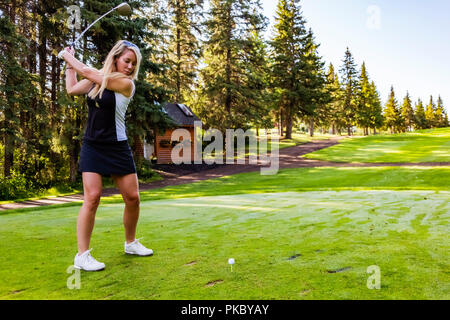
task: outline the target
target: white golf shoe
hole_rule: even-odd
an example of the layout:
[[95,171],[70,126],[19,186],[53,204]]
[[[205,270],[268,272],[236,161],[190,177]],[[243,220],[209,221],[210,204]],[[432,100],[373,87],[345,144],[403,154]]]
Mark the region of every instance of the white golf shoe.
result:
[[104,270],[105,268],[105,264],[100,262],[99,262],[91,256],[90,252],[92,249],[86,251],[80,255],[76,254],[74,261],[74,268],[79,269],[87,271],[97,271]]
[[126,254],[142,256],[149,256],[153,255],[153,250],[149,249],[144,246],[137,239],[128,245],[125,241],[125,243],[124,247],[125,251]]

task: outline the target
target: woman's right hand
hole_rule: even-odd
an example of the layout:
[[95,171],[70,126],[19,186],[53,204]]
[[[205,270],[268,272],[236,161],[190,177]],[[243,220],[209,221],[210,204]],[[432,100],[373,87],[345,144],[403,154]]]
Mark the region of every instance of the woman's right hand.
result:
[[73,56],[75,52],[74,48],[70,47],[67,47],[65,48],[59,52],[58,57],[59,58],[64,60],[64,54],[68,53],[72,55]]
[[72,47],[67,47],[63,49],[72,55],[76,54],[75,53],[75,49]]

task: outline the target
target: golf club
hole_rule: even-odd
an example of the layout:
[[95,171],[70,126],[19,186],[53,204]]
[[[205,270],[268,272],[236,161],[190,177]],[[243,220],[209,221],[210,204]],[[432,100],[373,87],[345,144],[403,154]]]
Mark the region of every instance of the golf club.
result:
[[117,10],[118,13],[123,16],[130,16],[132,12],[132,10],[129,4],[125,2],[123,2],[106,13],[97,19],[86,28],[71,44],[70,47],[74,48],[75,43],[76,43],[82,38],[86,31],[88,31],[94,24],[107,15],[115,10]]

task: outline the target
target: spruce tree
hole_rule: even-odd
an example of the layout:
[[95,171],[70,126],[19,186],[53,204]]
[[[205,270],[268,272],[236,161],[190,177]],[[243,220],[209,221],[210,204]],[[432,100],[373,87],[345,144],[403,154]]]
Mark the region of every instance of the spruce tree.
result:
[[404,98],[401,110],[401,114],[404,121],[404,126],[408,131],[412,131],[414,124],[414,111],[412,107],[412,102],[408,91],[406,95]]
[[36,92],[33,83],[36,79],[30,74],[26,70],[23,65],[23,60],[27,51],[28,43],[24,36],[18,32],[18,28],[16,24],[16,6],[11,6],[7,15],[0,17],[0,93],[0,121],[1,125],[0,134],[3,147],[3,177],[11,176],[12,172],[20,168],[22,163],[15,160],[15,155],[21,155],[26,148],[23,146],[28,142],[24,139],[26,136],[25,127],[22,127],[24,118],[23,114],[30,119],[38,115],[33,112],[31,101]]
[[369,101],[370,111],[370,116],[369,127],[372,128],[374,134],[376,134],[376,129],[382,128],[383,124],[383,110],[380,96],[376,88],[374,81],[372,81],[370,87]]
[[192,93],[195,79],[197,75],[199,62],[201,55],[201,47],[199,39],[201,33],[203,13],[203,0],[168,0],[168,13],[170,21],[170,33],[168,40],[167,64],[168,68],[164,75],[167,79],[167,88],[170,92],[170,100],[184,103],[188,100]]
[[356,117],[356,122],[359,127],[363,128],[364,135],[368,135],[368,128],[370,127],[371,109],[371,86],[366,68],[365,62],[363,62],[361,69],[361,73],[359,79],[359,83],[357,89],[357,102]]
[[427,122],[427,128],[434,128],[438,125],[437,124],[435,116],[436,110],[436,105],[435,105],[433,100],[433,96],[430,96],[430,100],[428,105],[426,106],[425,113],[425,118]]
[[320,105],[324,104],[325,75],[322,69],[323,65],[317,51],[318,45],[314,43],[314,38],[311,30],[307,30],[305,25],[306,21],[303,16],[299,0],[279,0],[275,17],[274,35],[270,42],[272,49],[271,53],[273,85],[276,87],[278,107],[282,127],[284,121],[286,128],[286,138],[292,138],[292,129],[296,118],[308,118],[310,122],[316,114],[315,109]]
[[265,17],[261,14],[262,8],[259,0],[211,0],[210,5],[209,17],[206,22],[206,38],[203,53],[203,62],[206,66],[199,71],[199,98],[197,104],[193,107],[205,123],[205,127],[213,127],[224,131],[228,128],[241,128],[245,129],[250,126],[252,111],[246,99],[251,94],[248,79],[248,71],[242,63],[245,50],[253,45],[251,43],[257,38],[247,36],[256,29],[260,31],[265,28]]
[[401,127],[402,120],[397,100],[396,100],[393,86],[391,86],[391,89],[388,101],[386,104],[384,112],[384,123],[385,127],[391,131],[391,133],[396,133],[400,131]]
[[419,97],[418,101],[415,106],[414,119],[414,126],[415,130],[426,129],[428,126],[427,121],[425,116],[425,112],[422,100]]
[[303,98],[300,102],[302,106],[298,118],[306,120],[309,127],[309,133],[311,137],[314,135],[314,129],[315,125],[324,125],[326,122],[326,107],[332,98],[326,87],[326,74],[324,70],[324,63],[318,52],[319,45],[315,43],[313,32],[309,29],[306,41],[304,57],[305,65],[303,72],[304,93]]
[[243,91],[249,110],[247,117],[252,126],[256,128],[272,128],[272,118],[270,114],[272,107],[270,104],[270,96],[269,89],[270,75],[269,62],[267,56],[268,49],[260,30],[255,25],[246,35],[246,45],[241,56],[242,58],[240,62],[245,72],[244,82],[247,90]]
[[448,122],[447,115],[444,108],[443,102],[441,97],[439,95],[436,109],[435,116],[437,127],[446,127],[448,126]]
[[343,122],[339,112],[341,107],[343,94],[339,78],[336,72],[332,63],[330,63],[329,68],[327,74],[327,82],[326,87],[328,91],[331,96],[331,101],[327,104],[326,113],[328,120],[329,124],[332,129],[332,134],[336,134],[336,132],[340,132],[345,127],[345,123]]
[[350,136],[352,133],[352,126],[355,125],[358,107],[357,97],[358,89],[358,76],[354,59],[348,47],[343,60],[343,64],[340,69],[341,79],[344,94],[342,108],[340,113],[347,128],[348,135]]

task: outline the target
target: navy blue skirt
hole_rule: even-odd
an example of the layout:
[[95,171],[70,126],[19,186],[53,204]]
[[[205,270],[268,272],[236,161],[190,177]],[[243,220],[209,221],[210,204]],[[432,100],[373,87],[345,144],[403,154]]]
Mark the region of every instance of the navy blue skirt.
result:
[[103,142],[90,141],[85,139],[83,139],[80,155],[78,170],[80,172],[94,172],[102,175],[108,177],[112,175],[124,175],[136,173],[136,169],[131,149],[127,140],[123,141],[107,143]]

